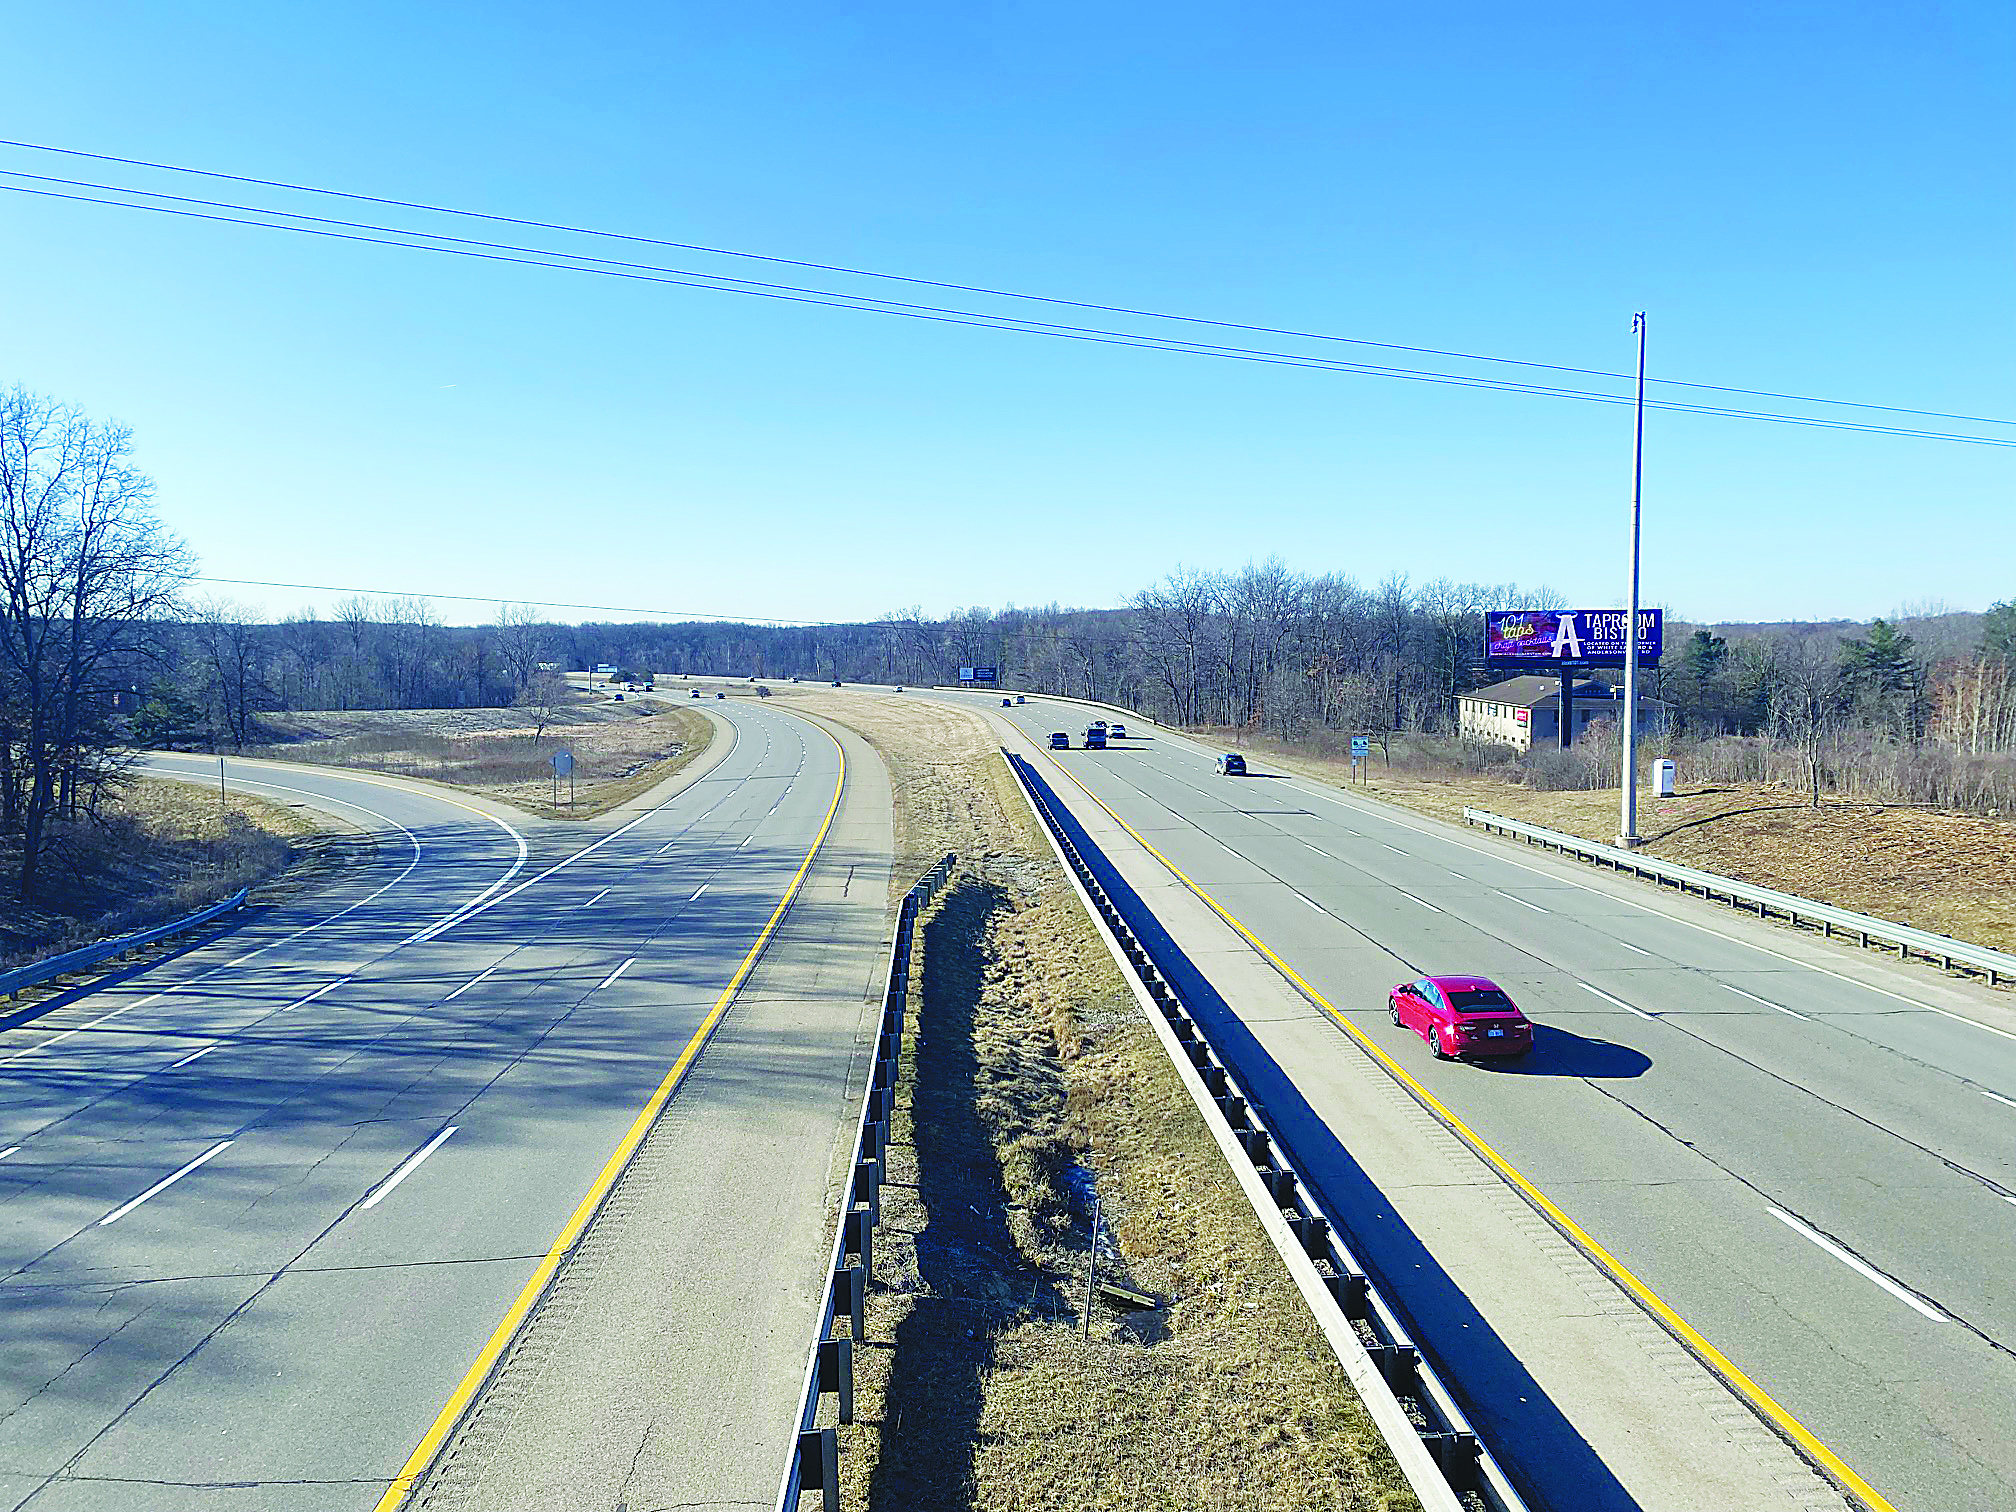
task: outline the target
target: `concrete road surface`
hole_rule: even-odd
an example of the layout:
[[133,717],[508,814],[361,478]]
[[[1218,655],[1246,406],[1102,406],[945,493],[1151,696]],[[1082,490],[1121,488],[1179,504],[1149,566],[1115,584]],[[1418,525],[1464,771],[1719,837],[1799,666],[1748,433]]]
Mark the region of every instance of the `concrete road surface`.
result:
[[[1038,752],[1057,792],[1083,817],[1108,808],[1253,934],[1895,1507],[1913,1512],[2014,1509],[2016,1505],[2016,1022],[2003,995],[1896,966],[1269,769],[1257,756],[1246,779],[1215,776],[1210,748],[1130,719],[1131,738],[1105,751]],[[1435,972],[1486,974],[1505,986],[1541,1027],[1531,1056],[1499,1066],[1435,1062],[1419,1039],[1388,1022],[1385,990],[1397,981]],[[1046,697],[1003,710],[996,695],[962,697],[1044,746],[1046,734],[1114,714]],[[1331,1058],[1366,1057],[1335,1025],[1267,1072],[1301,1095],[1328,1077]],[[1460,1380],[1462,1341],[1441,1337],[1429,1317],[1422,1326]]]
[[[232,762],[231,780],[268,796],[332,810],[377,833],[378,857],[367,873],[254,918],[214,942],[86,994],[0,1036],[0,1508],[272,1509],[373,1508],[764,928],[833,810],[841,768],[836,742],[810,723],[744,702],[710,709],[725,734],[672,791],[586,826],[544,824],[444,791],[303,767]],[[808,1312],[826,1239],[827,1161],[842,1121],[863,991],[884,922],[888,852],[885,784],[870,771],[868,822],[841,822],[811,877],[855,871],[860,881],[820,903],[816,934],[860,953],[807,991],[835,1011],[774,1026],[804,1043],[718,1043],[697,1061],[692,1091],[761,1105],[771,1058],[810,1046],[789,1086],[791,1187],[772,1191],[771,1247],[736,1259],[755,1295],[743,1320],[785,1336]],[[670,1151],[662,1176],[720,1194],[724,1218],[747,1210],[748,1194],[714,1150]],[[739,1346],[690,1356],[734,1395]],[[777,1359],[751,1399],[795,1392],[800,1359]],[[710,1424],[712,1456],[762,1441],[744,1425]],[[161,758],[155,767],[214,778],[215,762]],[[790,1424],[763,1425],[779,1462]],[[714,1237],[695,1229],[694,1253],[720,1255]]]

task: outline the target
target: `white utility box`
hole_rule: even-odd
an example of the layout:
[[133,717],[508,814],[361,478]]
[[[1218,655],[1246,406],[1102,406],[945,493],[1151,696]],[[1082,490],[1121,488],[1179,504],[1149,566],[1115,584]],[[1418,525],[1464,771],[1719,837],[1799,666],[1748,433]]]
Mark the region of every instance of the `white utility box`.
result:
[[1660,797],[1672,797],[1675,791],[1676,765],[1675,760],[1662,758],[1654,762],[1654,795]]

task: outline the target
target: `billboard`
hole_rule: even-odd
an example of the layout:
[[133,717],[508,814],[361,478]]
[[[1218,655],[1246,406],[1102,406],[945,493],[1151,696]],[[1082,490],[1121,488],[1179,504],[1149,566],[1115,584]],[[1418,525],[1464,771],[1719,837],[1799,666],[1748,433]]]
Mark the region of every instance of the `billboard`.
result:
[[982,683],[991,685],[998,683],[998,667],[990,666],[962,666],[959,670],[961,683]]
[[[1580,666],[1622,667],[1625,655],[1626,611],[1621,609],[1506,610],[1486,612],[1487,659],[1491,665],[1539,671],[1539,664],[1570,663]],[[1639,665],[1656,668],[1661,657],[1663,624],[1661,609],[1640,609],[1638,627]]]

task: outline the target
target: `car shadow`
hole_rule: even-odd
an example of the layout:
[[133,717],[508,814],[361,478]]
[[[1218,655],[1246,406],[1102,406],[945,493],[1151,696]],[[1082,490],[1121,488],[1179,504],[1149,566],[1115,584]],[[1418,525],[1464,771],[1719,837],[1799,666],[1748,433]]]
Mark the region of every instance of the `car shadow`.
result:
[[1570,1077],[1588,1079],[1629,1079],[1643,1075],[1652,1065],[1650,1058],[1634,1048],[1582,1035],[1546,1024],[1534,1023],[1533,1048],[1523,1057],[1475,1057],[1470,1063],[1489,1070],[1514,1075]]
[[1356,1160],[1334,1129],[1312,1108],[1288,1071],[1273,1059],[1248,1026],[1205,977],[1042,778],[1031,769],[1026,773],[1046,798],[1163,975],[1175,986],[1220,1054],[1264,1112],[1278,1143],[1287,1149],[1387,1299],[1529,1503],[1588,1512],[1643,1512],[1637,1502],[1550,1398]]

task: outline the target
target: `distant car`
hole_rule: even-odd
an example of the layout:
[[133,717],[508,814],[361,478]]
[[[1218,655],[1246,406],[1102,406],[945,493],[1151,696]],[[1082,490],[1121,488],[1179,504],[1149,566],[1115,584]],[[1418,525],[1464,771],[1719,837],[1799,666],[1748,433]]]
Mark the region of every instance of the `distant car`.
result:
[[1097,729],[1103,731],[1108,728],[1106,720],[1094,720],[1089,728]]
[[898,685],[893,689],[897,693],[901,693],[905,690],[902,685]]
[[1012,707],[1012,701],[1008,698],[1001,698],[1001,707]]
[[1084,748],[1088,750],[1103,750],[1107,748],[1107,731],[1101,726],[1096,725],[1087,729],[1084,736]]
[[1395,1024],[1420,1034],[1439,1060],[1468,1056],[1520,1056],[1532,1048],[1533,1026],[1503,990],[1487,978],[1468,976],[1438,976],[1398,984],[1389,991],[1389,1012]]
[[647,682],[644,686],[644,691],[655,691],[655,682]]
[[626,694],[620,692],[613,695],[613,701],[625,701]]
[[843,686],[841,680],[836,679],[833,680],[831,685],[835,687]]
[[1127,739],[1127,731],[1124,724],[1116,722],[1110,725],[1108,731],[1109,737],[1113,739]]
[[718,700],[725,699],[725,691],[721,691],[717,690],[715,696]]
[[1049,740],[1050,749],[1063,749],[1068,750],[1070,746],[1070,738],[1067,732],[1059,731],[1050,733]]
[[1247,767],[1243,755],[1236,753],[1223,753],[1216,759],[1216,773],[1223,775],[1247,775]]
[[1015,699],[1016,704],[1026,704],[1026,696],[1018,694]]
[[701,690],[697,689],[692,690],[690,696],[693,699],[699,699],[701,696]]

